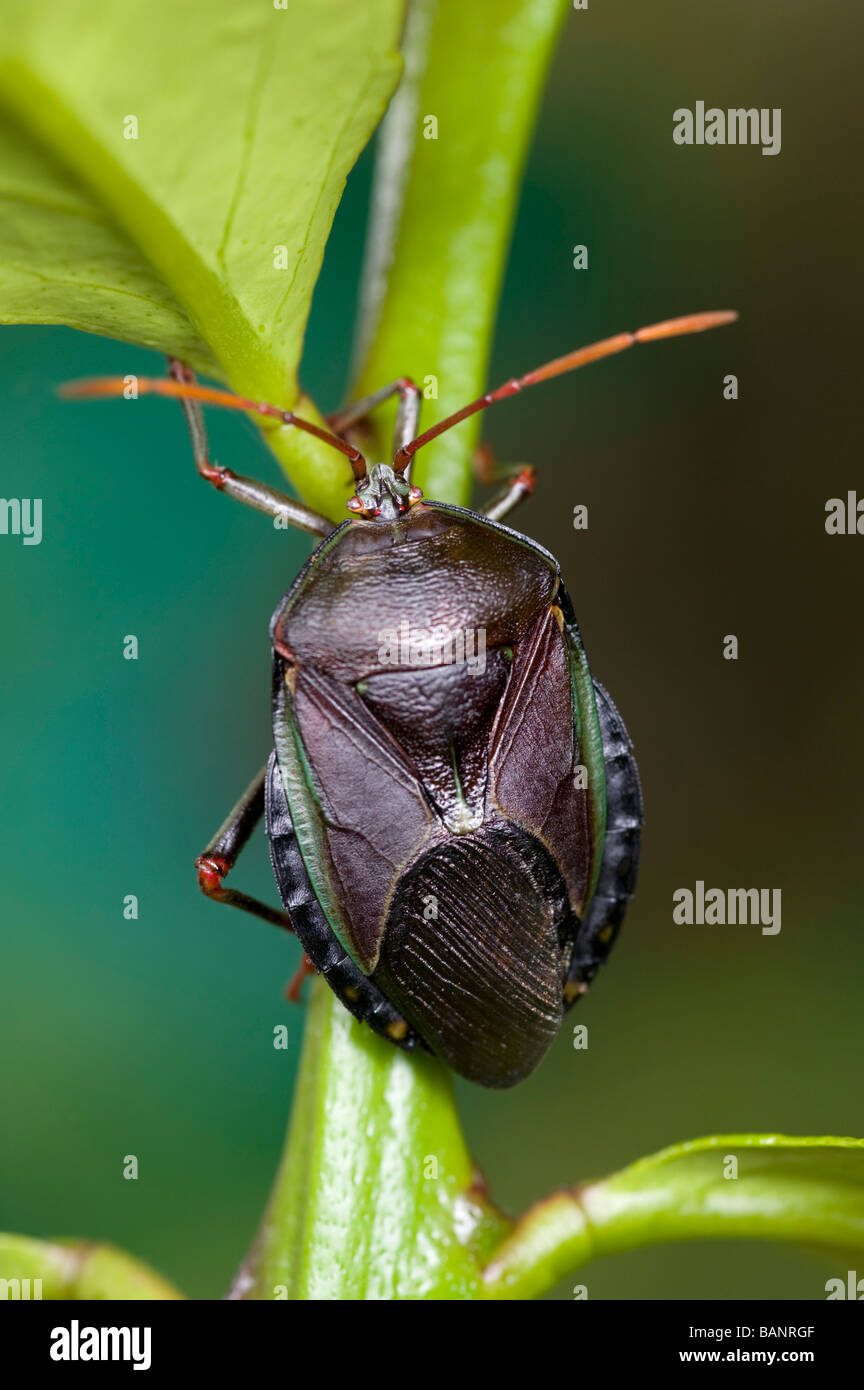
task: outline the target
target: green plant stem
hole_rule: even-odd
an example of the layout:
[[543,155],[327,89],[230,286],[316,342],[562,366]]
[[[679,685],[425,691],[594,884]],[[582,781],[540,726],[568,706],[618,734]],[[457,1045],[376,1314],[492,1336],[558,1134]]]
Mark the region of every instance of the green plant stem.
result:
[[482,1297],[480,1268],[510,1227],[486,1202],[459,1129],[448,1070],[427,1055],[405,1056],[356,1022],[337,1001],[323,981],[315,981],[286,1148],[258,1240],[235,1283],[233,1297],[300,1300],[460,1299]]
[[489,1298],[521,1300],[539,1297],[592,1258],[654,1244],[701,1238],[770,1239],[808,1244],[860,1255],[864,1247],[864,1141],[856,1139],[754,1135],[711,1136],[675,1146],[637,1162],[608,1179],[553,1194],[527,1211],[491,1259],[483,1277]]
[[[424,400],[424,425],[429,426],[484,391],[491,336],[525,157],[558,29],[571,8],[565,0],[419,0],[410,7],[404,45],[405,73],[382,126],[364,280],[355,396],[406,374],[438,391],[437,398]],[[413,480],[434,498],[466,505],[471,494],[471,458],[480,423],[475,417],[418,453]],[[392,408],[378,412],[380,455],[387,458]],[[438,138],[426,138],[435,119]]]
[[[403,46],[404,74],[381,128],[362,286],[352,397],[358,397],[406,374],[437,396],[424,399],[424,428],[455,410],[484,391],[491,339],[525,159],[557,34],[570,8],[568,0],[415,0],[409,7]],[[264,435],[309,503],[335,520],[343,520],[352,483],[347,469],[316,441],[264,426]],[[472,456],[482,421],[473,418],[418,453],[413,479],[431,497],[466,506],[472,492]],[[376,457],[388,459],[395,405],[388,405],[374,415]],[[321,424],[311,402],[300,401],[298,412]],[[426,138],[430,116],[437,121],[436,139]]]

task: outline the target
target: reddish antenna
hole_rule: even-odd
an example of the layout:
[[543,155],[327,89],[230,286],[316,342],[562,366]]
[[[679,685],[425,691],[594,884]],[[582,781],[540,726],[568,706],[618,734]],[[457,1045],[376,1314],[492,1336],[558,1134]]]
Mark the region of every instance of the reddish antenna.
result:
[[[207,387],[166,378],[136,378],[137,394],[154,394],[184,400],[194,400],[226,408],[245,411],[277,419],[283,424],[293,426],[315,437],[344,455],[351,464],[355,479],[359,481],[366,476],[366,459],[360,451],[336,435],[296,415],[291,411],[263,402],[256,402],[221,389]],[[123,395],[128,389],[128,378],[107,377],[90,379],[65,384],[59,388],[60,395],[67,398],[84,399],[108,398]]]
[[639,343],[703,331],[735,321],[739,317],[736,311],[710,311],[664,321],[638,330],[633,333],[623,333],[595,343],[549,362],[518,378],[512,379],[468,404],[401,447],[394,456],[394,469],[403,472],[419,449],[465,419],[495,403],[518,393],[524,388],[555,377],[619,352]]

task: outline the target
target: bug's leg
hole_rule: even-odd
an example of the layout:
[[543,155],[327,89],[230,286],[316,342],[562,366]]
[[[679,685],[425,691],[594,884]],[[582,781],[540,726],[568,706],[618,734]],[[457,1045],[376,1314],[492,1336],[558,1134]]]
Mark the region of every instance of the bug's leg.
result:
[[302,987],[308,977],[315,974],[316,968],[314,963],[305,952],[297,969],[285,988],[284,997],[294,1003],[299,1003],[301,999]]
[[397,393],[400,398],[394,434],[394,452],[408,443],[414,436],[419,420],[421,397],[420,388],[409,378],[400,378],[375,392],[352,403],[327,418],[327,424],[337,434],[342,434],[353,425],[359,423],[379,405]]
[[481,509],[481,514],[494,521],[500,521],[522,501],[533,494],[536,477],[535,469],[531,465],[517,464],[501,467],[496,464],[493,450],[490,445],[483,443],[476,450],[474,462],[475,474],[482,484],[505,483],[503,490]]
[[514,473],[504,489],[482,509],[482,514],[493,521],[500,521],[506,516],[521,502],[533,494],[536,474],[532,465],[520,466],[518,473]]
[[254,779],[195,863],[199,886],[205,895],[213,899],[242,909],[294,934],[294,926],[288,913],[272,907],[239,891],[223,887],[223,880],[232,868],[264,813],[266,766]]
[[[234,473],[230,470],[211,463],[202,409],[199,401],[180,397],[180,402],[191,441],[195,465],[199,475],[219,490],[252,507],[284,522],[321,536],[329,535],[333,529],[332,523],[300,502],[265,484]],[[171,378],[179,383],[195,386],[196,382],[194,373],[177,359],[168,358]]]
[[[220,491],[282,522],[321,536],[329,536],[334,528],[329,520],[278,490],[210,462],[203,422],[198,405],[205,403],[268,417],[312,435],[342,454],[351,465],[356,483],[366,477],[366,462],[360,451],[347,441],[290,411],[263,401],[254,401],[221,389],[198,385],[190,369],[171,359],[171,375],[167,378],[137,378],[135,395],[154,394],[182,401],[199,474]],[[68,384],[60,388],[60,394],[69,398],[106,398],[122,396],[128,386],[125,378],[97,378]]]

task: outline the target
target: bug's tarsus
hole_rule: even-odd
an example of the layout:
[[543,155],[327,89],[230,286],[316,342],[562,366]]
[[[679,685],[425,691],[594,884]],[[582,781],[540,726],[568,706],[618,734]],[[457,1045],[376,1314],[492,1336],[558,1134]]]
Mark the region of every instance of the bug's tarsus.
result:
[[663,321],[638,330],[616,335],[555,359],[518,378],[514,378],[464,406],[397,450],[393,467],[403,472],[419,449],[475,413],[526,388],[624,350],[636,344],[703,331],[735,321],[739,315],[734,311],[709,311]]
[[223,880],[233,867],[264,812],[266,766],[257,775],[243,794],[204,851],[195,861],[199,886],[207,897],[244,910],[294,934],[294,928],[288,913],[272,907],[239,891],[224,887]]

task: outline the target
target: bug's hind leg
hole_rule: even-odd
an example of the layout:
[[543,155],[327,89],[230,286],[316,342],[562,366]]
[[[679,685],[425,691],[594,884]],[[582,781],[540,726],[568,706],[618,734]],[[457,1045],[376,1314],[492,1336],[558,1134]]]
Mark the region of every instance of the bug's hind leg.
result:
[[295,928],[289,915],[241,892],[223,886],[223,880],[236,862],[264,811],[264,786],[266,771],[264,767],[244,793],[201,855],[195,860],[199,886],[204,894],[214,900],[240,908],[293,933]]
[[643,817],[643,805],[639,774],[631,742],[620,714],[604,687],[594,680],[596,707],[602,739],[607,785],[607,819],[605,840],[597,886],[579,930],[565,988],[565,1003],[569,1006],[583,993],[614,944],[636,884]]
[[308,977],[315,974],[315,967],[309,956],[304,952],[300,964],[292,977],[285,986],[284,997],[293,1003],[300,1003],[303,985]]
[[266,772],[265,810],[272,863],[284,904],[290,915],[307,956],[345,1007],[357,1018],[389,1041],[408,1051],[413,1050],[421,1040],[375,984],[359,968],[344,949],[330,926],[311,885],[296,837],[278,763],[274,752],[271,756]]

